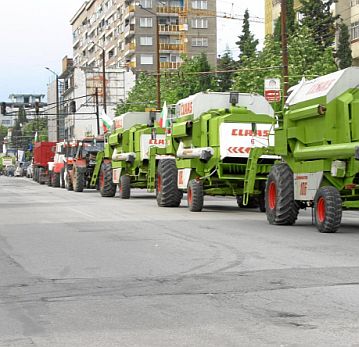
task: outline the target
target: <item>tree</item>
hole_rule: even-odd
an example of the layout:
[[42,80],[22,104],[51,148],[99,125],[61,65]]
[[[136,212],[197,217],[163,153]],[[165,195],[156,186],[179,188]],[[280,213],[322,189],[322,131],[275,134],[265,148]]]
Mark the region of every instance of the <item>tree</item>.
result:
[[351,66],[352,64],[352,52],[350,42],[350,36],[348,26],[344,23],[342,22],[339,26],[339,40],[337,52],[337,57],[339,61],[339,65],[340,69],[344,69]]
[[248,9],[247,9],[244,14],[243,24],[242,29],[242,35],[239,36],[239,41],[236,42],[240,50],[239,59],[241,64],[244,58],[245,57],[253,57],[256,55],[256,51],[257,47],[259,41],[256,39],[254,39],[254,35],[251,33],[250,28],[249,17],[249,13]]
[[[294,0],[287,0],[287,6],[286,23],[286,27],[287,35],[289,36],[293,34],[295,30],[296,24],[296,16],[294,8]],[[275,22],[274,31],[274,39],[278,41],[281,41],[281,13],[279,17]]]
[[8,131],[8,128],[2,125],[0,125],[0,152],[2,152],[2,147],[4,139],[7,135]]
[[[217,65],[217,69],[220,71],[228,71],[235,70],[237,67],[237,63],[233,59],[231,51],[227,48],[223,55],[219,57]],[[232,88],[234,72],[224,72],[222,73],[218,73],[217,77],[218,79],[218,90],[221,91],[228,91]]]
[[301,21],[302,25],[308,27],[311,31],[316,43],[319,44],[323,51],[327,48],[332,46],[335,40],[336,27],[335,23],[339,16],[333,16],[331,10],[331,5],[337,0],[300,0],[302,6],[300,11],[303,16]]
[[[333,57],[333,52],[332,48],[328,48],[323,51],[321,47],[316,43],[310,30],[306,26],[301,26],[289,37],[288,42],[289,68],[289,85],[292,86],[298,83],[302,76],[310,79],[316,76],[327,74],[337,70]],[[277,77],[281,79],[281,65],[282,67],[280,42],[276,41],[272,36],[267,36],[263,49],[258,55],[257,59],[249,59],[245,60],[242,66],[243,70],[236,75],[233,89],[245,92],[255,92],[263,95],[264,91],[264,79]]]
[[[206,55],[203,53],[192,58],[182,57],[183,63],[176,72],[172,71],[166,72],[162,72],[161,79],[161,99],[169,104],[175,104],[179,100],[201,91],[212,90],[216,88],[215,78],[211,72],[211,68]],[[116,114],[121,114],[130,111],[143,111],[147,108],[156,108],[156,78],[152,75],[143,73],[138,76],[135,86],[129,94],[127,100],[123,103],[117,106]]]

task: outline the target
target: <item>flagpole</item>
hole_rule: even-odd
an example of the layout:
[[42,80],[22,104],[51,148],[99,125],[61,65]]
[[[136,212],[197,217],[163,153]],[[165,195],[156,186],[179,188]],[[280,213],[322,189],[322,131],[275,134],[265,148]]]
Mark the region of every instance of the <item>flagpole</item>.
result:
[[97,86],[95,89],[95,100],[96,108],[97,124],[97,133],[99,137],[100,134],[100,122],[99,107],[98,90]]

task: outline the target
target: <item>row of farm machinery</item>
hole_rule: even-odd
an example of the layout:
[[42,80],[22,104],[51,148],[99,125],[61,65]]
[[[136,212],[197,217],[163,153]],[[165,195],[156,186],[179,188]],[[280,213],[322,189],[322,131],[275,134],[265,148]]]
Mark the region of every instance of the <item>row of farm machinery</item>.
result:
[[179,101],[167,120],[158,112],[131,112],[115,117],[111,131],[100,137],[89,137],[77,141],[56,143],[36,143],[34,152],[35,180],[41,183],[78,192],[88,189],[97,189],[102,197],[114,197],[118,188],[120,198],[129,200],[133,189],[143,189],[155,193],[158,207],[179,207],[185,193],[188,207],[191,212],[200,212],[205,205],[205,196],[235,196],[239,207],[254,207],[266,212],[268,223],[279,225],[294,225],[300,209],[313,208],[314,220],[319,232],[331,233],[339,230],[343,210],[359,209],[359,97],[358,92],[359,68],[348,68],[313,80],[303,81],[292,89],[283,112],[276,114],[265,98],[259,95],[232,92],[224,93],[209,92],[196,94]]

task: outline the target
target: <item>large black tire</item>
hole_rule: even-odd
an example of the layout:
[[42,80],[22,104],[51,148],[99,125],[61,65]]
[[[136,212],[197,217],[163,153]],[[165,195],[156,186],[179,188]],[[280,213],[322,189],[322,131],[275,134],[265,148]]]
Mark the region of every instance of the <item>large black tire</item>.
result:
[[131,180],[130,176],[126,175],[124,175],[120,177],[120,182],[119,186],[120,198],[123,199],[130,199],[131,193]]
[[114,197],[116,193],[116,186],[113,182],[112,175],[112,168],[111,163],[103,163],[101,166],[99,177],[99,190],[102,197]]
[[342,214],[342,200],[339,191],[334,187],[330,186],[326,186],[320,188],[317,193],[315,199],[314,203],[315,215],[315,222],[317,227],[320,232],[325,233],[335,233],[339,228],[341,224]]
[[271,172],[269,174],[266,186],[266,193],[265,197],[266,205],[266,211],[267,219],[270,224],[283,225],[293,225],[297,219],[299,211],[299,205],[294,199],[294,187],[293,174],[289,166],[284,163],[273,165]]
[[69,172],[67,172],[65,181],[66,189],[69,191],[73,191],[73,185]]
[[53,172],[52,175],[52,187],[59,188],[60,186],[60,173],[57,173]]
[[187,197],[188,207],[191,212],[198,212],[202,211],[203,207],[204,199],[203,185],[202,181],[196,180],[191,180],[188,185],[187,193]]
[[248,202],[248,203],[245,207],[243,204],[243,196],[241,195],[237,195],[236,198],[238,207],[241,208],[258,208],[259,206],[257,198],[250,196]]
[[33,178],[32,176],[33,181],[35,181],[36,183],[37,179],[37,169],[36,166],[33,170]]
[[171,159],[164,159],[159,161],[157,173],[156,184],[156,194],[158,206],[163,207],[179,207],[182,199],[183,194],[178,188],[178,172],[175,160]]
[[53,186],[53,177],[54,173],[53,172],[49,172],[48,177],[47,184],[49,187]]
[[65,188],[65,180],[64,176],[65,170],[63,167],[60,172],[60,186],[61,188]]
[[85,176],[83,172],[76,168],[74,168],[73,185],[73,190],[76,192],[83,192],[85,183]]
[[44,174],[44,170],[43,168],[39,168],[38,171],[38,183],[42,185],[45,184]]

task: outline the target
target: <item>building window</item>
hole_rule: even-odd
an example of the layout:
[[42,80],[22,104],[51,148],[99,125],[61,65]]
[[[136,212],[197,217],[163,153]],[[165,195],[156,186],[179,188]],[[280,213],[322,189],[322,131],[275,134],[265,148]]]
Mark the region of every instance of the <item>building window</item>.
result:
[[140,45],[145,46],[152,46],[153,44],[153,40],[152,36],[141,36],[140,39]]
[[152,65],[153,63],[153,55],[151,54],[141,54],[140,59],[141,65]]
[[198,38],[192,38],[192,47],[208,47],[208,38],[200,37],[196,37]]
[[146,8],[152,8],[152,0],[140,0],[140,3],[141,7]]
[[111,49],[108,53],[108,59],[114,58],[113,57],[115,54],[115,49]]
[[140,20],[140,27],[152,27],[153,25],[153,18],[149,17],[141,17]]
[[207,10],[208,8],[208,4],[207,0],[193,0],[192,3],[192,8],[195,9],[202,9]]
[[196,18],[192,19],[192,28],[199,29],[207,29],[208,27],[208,19],[202,18]]
[[355,40],[359,38],[359,21],[352,23],[351,26],[351,40]]
[[351,0],[351,7],[353,7],[357,5],[359,5],[359,0]]

